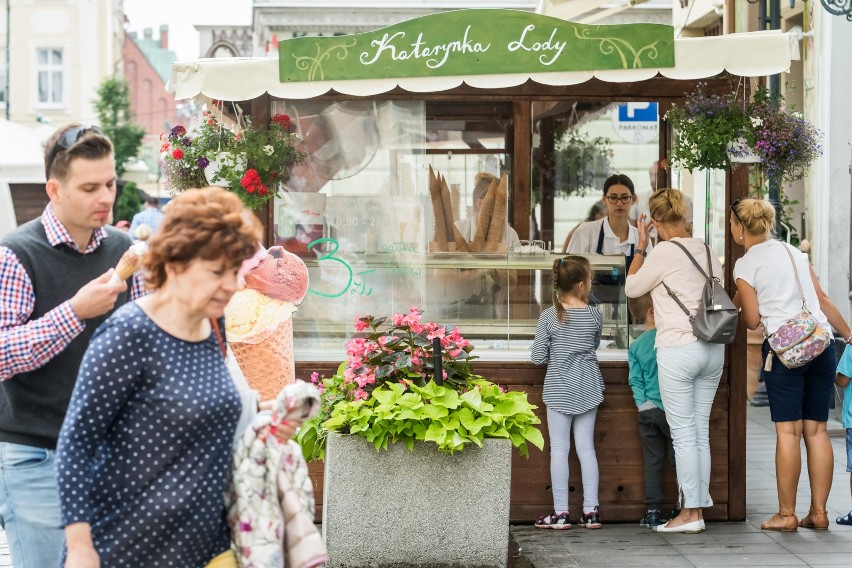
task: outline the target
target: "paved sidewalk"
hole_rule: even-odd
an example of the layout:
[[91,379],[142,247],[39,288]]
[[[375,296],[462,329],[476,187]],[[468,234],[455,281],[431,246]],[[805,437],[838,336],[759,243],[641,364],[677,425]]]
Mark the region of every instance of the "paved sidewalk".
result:
[[[768,567],[795,566],[852,567],[852,527],[835,526],[834,519],[852,508],[849,480],[845,462],[845,438],[840,436],[841,426],[836,422],[829,422],[835,454],[835,476],[827,510],[832,523],[828,532],[801,530],[794,533],[760,532],[759,524],[777,510],[774,463],[775,436],[768,409],[750,407],[748,411],[747,432],[747,523],[708,523],[706,533],[694,535],[656,533],[633,524],[607,525],[601,530],[574,529],[562,532],[537,529],[530,526],[512,526],[512,533],[523,554],[535,568],[614,567],[712,567],[735,566]],[[803,473],[800,481],[797,508],[799,516],[807,513],[810,496],[804,460]]]
[[[605,525],[602,530],[573,529],[561,532],[536,529],[530,526],[513,526],[511,532],[520,549],[520,558],[513,558],[513,566],[526,566],[528,561],[534,568],[647,567],[719,567],[736,566],[767,567],[797,566],[852,567],[852,527],[836,526],[832,520],[852,508],[848,475],[845,471],[845,439],[839,435],[842,427],[836,422],[829,422],[829,428],[838,435],[831,437],[835,452],[835,478],[828,506],[831,525],[827,533],[801,529],[795,533],[765,533],[759,530],[759,523],[777,510],[774,464],[775,435],[767,408],[750,408],[748,412],[747,453],[747,523],[708,523],[706,532],[698,535],[658,534],[633,524]],[[806,470],[803,469],[796,512],[802,516],[808,510],[809,498]],[[0,530],[0,568],[11,566],[4,533]]]

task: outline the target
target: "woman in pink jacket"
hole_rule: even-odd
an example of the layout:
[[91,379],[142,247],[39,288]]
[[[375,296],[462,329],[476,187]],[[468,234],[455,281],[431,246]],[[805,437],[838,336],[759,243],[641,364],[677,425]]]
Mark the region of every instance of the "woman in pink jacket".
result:
[[[659,532],[697,533],[705,530],[702,509],[713,505],[709,492],[711,464],[709,438],[709,417],[722,371],[725,345],[708,343],[694,336],[689,318],[672,296],[676,296],[690,313],[696,313],[706,278],[693,264],[688,255],[692,256],[707,274],[721,275],[722,267],[717,255],[699,239],[693,238],[687,229],[687,208],[681,191],[667,188],[655,191],[649,200],[650,222],[643,213],[638,222],[639,244],[625,283],[626,296],[634,298],[650,292],[652,297],[657,331],[655,343],[657,357],[660,390],[673,440],[682,509],[678,516],[655,528]],[[649,240],[648,233],[653,224],[661,240],[650,254],[646,253]]]

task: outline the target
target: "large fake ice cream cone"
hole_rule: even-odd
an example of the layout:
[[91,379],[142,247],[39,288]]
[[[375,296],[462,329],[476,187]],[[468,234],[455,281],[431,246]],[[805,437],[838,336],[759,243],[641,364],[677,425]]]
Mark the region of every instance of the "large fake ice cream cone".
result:
[[250,386],[260,392],[261,400],[274,399],[283,387],[295,381],[295,366],[293,354],[293,338],[292,315],[296,307],[291,303],[267,296],[253,289],[244,289],[235,293],[225,311],[227,336],[229,344]]

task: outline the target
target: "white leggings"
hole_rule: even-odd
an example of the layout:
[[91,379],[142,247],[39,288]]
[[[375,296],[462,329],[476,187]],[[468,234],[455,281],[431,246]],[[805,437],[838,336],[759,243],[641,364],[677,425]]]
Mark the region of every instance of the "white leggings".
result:
[[575,449],[580,462],[583,487],[583,508],[598,507],[599,470],[594,445],[594,431],[597,407],[580,414],[564,414],[547,408],[547,424],[549,433],[551,457],[550,464],[551,481],[555,512],[569,511],[569,465],[568,458],[571,445],[570,436],[573,424]]

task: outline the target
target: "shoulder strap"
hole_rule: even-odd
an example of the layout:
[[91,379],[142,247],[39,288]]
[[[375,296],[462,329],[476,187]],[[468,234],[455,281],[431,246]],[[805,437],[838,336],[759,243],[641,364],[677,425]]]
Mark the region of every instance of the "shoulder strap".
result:
[[[696,268],[697,268],[704,278],[712,283],[715,283],[712,267],[712,263],[710,249],[708,245],[704,243],[708,263],[709,277],[702,267],[698,264],[696,260],[686,248],[681,244],[672,240],[673,241],[668,241],[682,249],[687,256]],[[663,282],[662,283],[667,292],[688,317],[690,322],[694,321],[694,317],[679,299],[673,291]]]
[[597,243],[596,252],[597,254],[602,255],[604,238],[605,237],[604,224],[605,220],[602,219]]
[[690,323],[693,321],[694,317],[679,299],[676,295],[665,283],[666,282],[661,282],[665,288],[667,292],[682,310],[689,318]]
[[217,320],[213,318],[210,318],[210,322],[216,336],[216,338],[223,356],[225,358],[227,358],[227,349],[224,343],[221,332],[219,328]]
[[806,312],[807,307],[802,285],[799,276],[798,270],[796,265],[795,260],[790,250],[786,244],[779,241],[781,245],[787,253],[790,259],[793,266],[795,276],[795,280],[799,291],[802,302],[802,307]]

